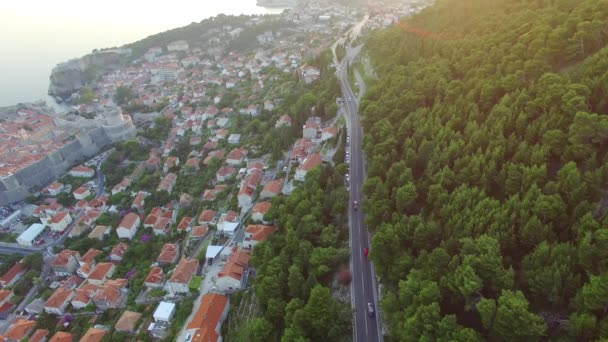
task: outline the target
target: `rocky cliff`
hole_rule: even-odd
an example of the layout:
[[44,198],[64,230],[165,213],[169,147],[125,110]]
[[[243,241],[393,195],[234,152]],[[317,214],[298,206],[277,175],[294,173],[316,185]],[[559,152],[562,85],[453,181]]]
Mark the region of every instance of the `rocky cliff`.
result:
[[73,59],[63,63],[58,64],[52,71],[50,78],[50,84],[48,94],[55,97],[59,100],[65,100],[82,87],[93,80],[98,75],[108,70],[123,66],[131,52],[129,49],[112,49],[89,54],[79,59]]

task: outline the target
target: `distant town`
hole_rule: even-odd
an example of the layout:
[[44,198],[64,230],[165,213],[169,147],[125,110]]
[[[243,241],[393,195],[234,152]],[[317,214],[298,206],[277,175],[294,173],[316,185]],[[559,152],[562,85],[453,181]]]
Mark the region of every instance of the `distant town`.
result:
[[[249,263],[252,249],[276,232],[277,207],[273,208],[274,199],[287,197],[299,188],[312,170],[349,163],[347,123],[341,109],[345,101],[336,82],[336,41],[350,31],[355,37],[397,23],[400,18],[421,10],[425,2],[404,2],[393,6],[350,8],[323,1],[307,1],[277,16],[220,17],[197,39],[173,39],[157,46],[144,39],[141,46],[120,49],[121,65],[108,68],[88,65],[79,72],[93,75],[64,100],[68,110],[60,114],[42,104],[23,105],[3,115],[0,125],[0,253],[4,254],[0,270],[0,333],[6,341],[124,341],[128,340],[217,341],[230,332],[224,321],[230,320],[231,295],[249,290],[255,272]],[[83,61],[72,61],[54,71],[58,89],[64,72]],[[242,39],[252,48],[240,48]],[[348,188],[348,176],[340,186]],[[239,315],[256,315],[254,310]]]

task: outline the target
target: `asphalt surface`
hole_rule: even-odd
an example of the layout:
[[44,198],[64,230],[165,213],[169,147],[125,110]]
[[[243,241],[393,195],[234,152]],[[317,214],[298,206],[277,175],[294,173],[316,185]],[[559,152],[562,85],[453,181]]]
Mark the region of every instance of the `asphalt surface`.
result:
[[[350,194],[349,217],[350,232],[352,281],[351,286],[351,298],[354,318],[353,335],[354,341],[369,342],[382,341],[380,317],[378,315],[378,303],[375,277],[373,266],[369,260],[363,253],[363,249],[370,246],[370,236],[364,224],[364,214],[361,207],[362,199],[362,186],[365,176],[364,155],[362,149],[362,142],[363,134],[358,113],[359,102],[348,83],[347,72],[347,64],[359,53],[360,49],[351,49],[347,47],[347,55],[340,64],[337,73],[340,81],[344,99],[343,109],[349,124],[350,144],[348,148],[350,156]],[[375,315],[371,316],[368,311],[368,302],[374,306]],[[355,211],[352,205],[355,200],[359,203],[359,209]]]

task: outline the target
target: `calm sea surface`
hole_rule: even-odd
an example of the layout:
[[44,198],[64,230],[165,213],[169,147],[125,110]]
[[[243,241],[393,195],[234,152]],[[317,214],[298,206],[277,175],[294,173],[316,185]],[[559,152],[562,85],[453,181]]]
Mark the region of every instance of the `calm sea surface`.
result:
[[42,99],[46,100],[51,70],[58,63],[90,53],[93,49],[118,46],[139,40],[153,34],[189,24],[222,13],[230,15],[280,13],[282,9],[270,9],[256,6],[256,0],[197,0],[147,1],[109,0],[91,3],[73,0],[26,0],[22,1],[4,1],[0,8],[0,107]]

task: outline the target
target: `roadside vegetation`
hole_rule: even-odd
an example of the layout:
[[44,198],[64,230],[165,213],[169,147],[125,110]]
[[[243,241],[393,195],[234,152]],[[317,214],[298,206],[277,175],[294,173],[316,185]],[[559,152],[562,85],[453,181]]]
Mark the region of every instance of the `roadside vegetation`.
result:
[[606,189],[608,178],[608,105],[607,99],[608,69],[607,37],[608,9],[606,1],[459,1],[445,0],[390,29],[377,32],[367,41],[365,49],[371,57],[380,79],[369,86],[361,107],[365,150],[368,161],[368,179],[364,184],[366,222],[374,234],[370,254],[384,288],[381,311],[389,328],[391,341],[441,340],[499,340],[510,341],[561,340],[594,340],[608,337],[608,289]]

